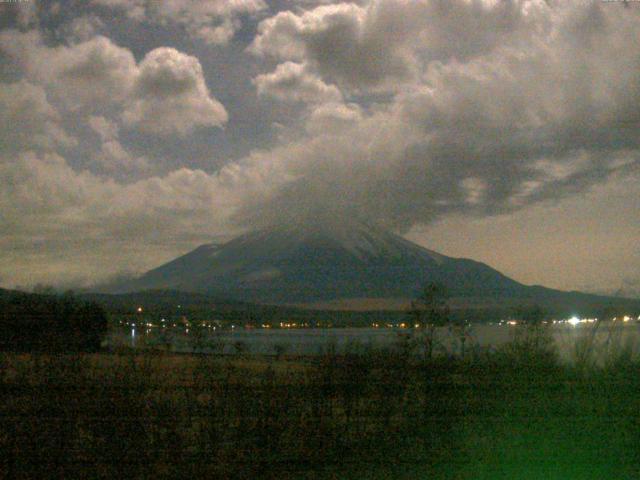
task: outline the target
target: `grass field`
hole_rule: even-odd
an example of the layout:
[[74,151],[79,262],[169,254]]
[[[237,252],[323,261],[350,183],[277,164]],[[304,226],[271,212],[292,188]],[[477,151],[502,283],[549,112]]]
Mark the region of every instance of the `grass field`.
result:
[[0,438],[2,478],[319,478],[387,479],[440,478],[463,479],[640,479],[640,365],[632,359],[600,367],[561,366],[549,350],[532,351],[513,345],[494,353],[454,359],[444,358],[418,360],[400,348],[381,352],[363,350],[340,356],[329,354],[313,359],[280,360],[260,357],[235,358],[128,351],[110,354],[39,355],[33,354],[4,354],[0,355]]

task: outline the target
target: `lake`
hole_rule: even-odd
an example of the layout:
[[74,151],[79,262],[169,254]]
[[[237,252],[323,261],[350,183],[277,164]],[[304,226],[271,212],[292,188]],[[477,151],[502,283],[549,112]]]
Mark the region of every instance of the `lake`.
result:
[[[106,341],[108,349],[123,346],[142,348],[165,346],[168,350],[186,353],[196,351],[211,353],[233,354],[240,352],[262,355],[274,355],[278,349],[288,355],[318,355],[330,350],[340,354],[368,347],[375,348],[388,348],[398,344],[411,330],[390,328],[275,329],[239,329],[220,331],[205,330],[204,335],[177,329],[146,328],[148,329],[132,328],[110,332]],[[594,332],[594,324],[562,324],[548,326],[562,358],[570,360],[577,341],[594,335],[595,350],[602,356],[608,351],[626,348],[635,355],[639,354],[640,322],[632,321],[627,323],[603,323]],[[512,340],[519,326],[493,324],[472,326],[467,335],[466,348],[495,348]],[[448,327],[438,328],[437,337],[440,351],[454,353],[460,351],[460,342]]]

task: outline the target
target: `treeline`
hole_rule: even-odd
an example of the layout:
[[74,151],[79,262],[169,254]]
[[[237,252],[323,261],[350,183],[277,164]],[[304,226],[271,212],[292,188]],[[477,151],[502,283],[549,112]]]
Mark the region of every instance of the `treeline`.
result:
[[26,352],[31,351],[58,352],[86,352],[97,351],[107,330],[107,316],[103,307],[94,302],[82,301],[69,292],[61,295],[12,292],[4,292],[0,297],[0,349],[4,351]]

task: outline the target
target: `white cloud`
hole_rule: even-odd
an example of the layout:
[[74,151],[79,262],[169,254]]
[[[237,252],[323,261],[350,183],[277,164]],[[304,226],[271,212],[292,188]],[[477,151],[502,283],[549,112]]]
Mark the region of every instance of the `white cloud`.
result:
[[100,112],[106,108],[117,109],[125,107],[122,116],[126,124],[147,132],[160,134],[175,133],[185,135],[200,126],[221,126],[229,119],[224,106],[210,94],[198,59],[168,47],[159,48],[148,52],[138,66],[130,50],[116,45],[108,38],[100,36],[69,46],[46,47],[38,34],[9,31],[0,35],[0,48],[20,62],[28,79],[43,84],[67,109]]
[[307,119],[306,124],[306,128],[310,133],[319,135],[328,133],[333,134],[340,132],[344,133],[345,131],[358,125],[363,120],[363,114],[361,108],[356,104],[346,104],[337,102],[320,105],[312,110]]
[[199,126],[221,126],[228,121],[228,115],[221,103],[211,96],[205,82],[201,66],[197,58],[182,53],[172,48],[164,48],[154,49],[147,54],[140,64],[139,71],[134,84],[132,102],[123,113],[125,123],[135,126],[141,130],[160,134],[174,132],[184,135]]
[[78,43],[87,41],[96,36],[105,26],[104,22],[96,15],[91,14],[75,18],[72,20],[62,28],[62,35],[68,40],[74,43]]
[[[211,235],[230,230],[229,218],[238,202],[238,188],[250,178],[229,172],[211,175],[199,170],[181,168],[162,176],[154,176],[131,183],[119,183],[111,179],[97,176],[87,171],[76,171],[59,155],[24,152],[0,162],[0,224],[4,233],[0,240],[3,246],[0,264],[0,277],[10,276],[15,283],[28,283],[34,271],[20,272],[15,262],[24,265],[46,256],[52,261],[42,266],[41,279],[46,277],[46,269],[59,263],[58,281],[68,271],[71,251],[74,260],[82,259],[93,278],[104,278],[135,265],[141,267],[158,260],[158,254],[166,250],[170,256],[190,247],[193,241],[205,242]],[[117,249],[126,246],[127,255]]]
[[20,63],[23,70],[30,80],[46,86],[54,97],[64,103],[66,107],[71,109],[86,108],[92,109],[121,102],[128,96],[137,71],[135,59],[129,50],[115,45],[110,39],[101,36],[70,46],[62,45],[50,48],[45,45],[37,32],[20,33],[15,31],[5,31],[0,36],[0,48]]
[[19,151],[25,149],[33,149],[50,150],[60,146],[65,147],[73,146],[76,141],[66,133],[60,123],[60,115],[48,101],[45,90],[24,80],[12,83],[0,84],[0,151]]
[[[304,62],[317,69],[325,80],[356,90],[371,89],[397,89],[403,84],[416,80],[425,62],[434,61],[466,60],[486,53],[501,45],[516,33],[524,39],[528,38],[537,10],[528,2],[494,2],[490,4],[477,1],[453,0],[446,2],[431,0],[374,0],[365,5],[346,3],[319,6],[313,9],[296,13],[289,11],[281,12],[261,22],[258,28],[258,33],[250,48],[253,53]],[[522,4],[529,4],[529,14],[524,16]]]
[[122,172],[141,172],[149,170],[150,166],[149,160],[143,156],[136,157],[123,147],[119,140],[119,129],[116,123],[102,116],[90,116],[88,120],[88,124],[93,131],[98,134],[101,140],[100,150],[95,154],[94,158],[101,169],[111,174],[116,174]]
[[[296,173],[293,181],[246,208],[251,221],[316,208],[344,210],[375,221],[390,222],[401,228],[460,212],[478,215],[492,215],[509,212],[547,200],[555,200],[586,190],[624,168],[627,172],[640,169],[640,137],[635,126],[640,120],[636,105],[640,103],[640,64],[636,53],[640,48],[640,39],[633,30],[639,11],[599,4],[581,5],[568,4],[553,8],[522,2],[506,9],[504,45],[490,39],[494,17],[487,16],[473,35],[487,35],[485,42],[456,52],[441,52],[423,65],[421,73],[403,85],[390,101],[372,106],[373,115],[347,111],[345,105],[325,106],[307,116],[309,134],[325,137],[320,149],[313,138],[294,147],[298,157],[286,169]],[[323,7],[297,14],[286,12],[264,21],[252,47],[254,51],[310,62],[326,78],[346,78],[346,70],[332,71],[341,52],[357,53],[341,43],[345,38],[362,39],[373,8],[382,8],[383,2],[374,2],[372,7],[349,5]],[[481,8],[480,15],[491,13],[493,8],[507,8],[507,2],[483,5],[476,2],[454,2],[446,9],[452,20],[458,8],[463,19],[470,8]],[[349,119],[345,128],[332,128],[316,120],[326,112]],[[392,44],[396,38],[394,30],[376,29],[376,33]],[[369,80],[352,77],[351,88],[366,88]],[[344,31],[361,32],[350,37],[333,32],[340,24]],[[284,163],[276,154],[267,161]],[[426,6],[438,2],[406,2]],[[337,43],[329,42],[328,31]],[[416,51],[416,60],[425,52]]]
[[108,173],[117,175],[118,173],[141,172],[149,171],[150,163],[146,157],[133,155],[126,149],[122,145],[118,139],[110,139],[102,142],[99,152],[95,155],[95,159],[102,169]]
[[116,123],[102,116],[90,116],[88,119],[88,123],[90,127],[93,131],[99,135],[102,141],[106,141],[116,139],[118,139],[119,129]]
[[140,21],[144,20],[146,13],[145,8],[146,0],[93,0],[94,4],[110,8],[124,11],[129,18],[133,20]]
[[267,4],[262,0],[170,0],[161,2],[145,0],[93,0],[94,4],[123,11],[130,19],[140,22],[144,21],[161,24],[171,23],[183,26],[191,36],[199,39],[209,44],[223,45],[229,42],[241,25],[240,18],[244,15],[252,15],[267,9]]
[[325,84],[321,79],[306,71],[305,65],[291,62],[286,62],[277,66],[273,73],[258,75],[253,81],[259,95],[266,95],[283,101],[311,103],[342,102],[342,95],[336,86]]
[[69,47],[58,47],[50,51],[43,50],[37,61],[41,62],[35,67],[45,82],[49,79],[54,82],[55,92],[73,107],[85,105],[90,107],[98,103],[104,103],[119,102],[126,98],[136,72],[136,66],[134,58],[129,50],[118,46],[108,39],[100,36],[85,42]]

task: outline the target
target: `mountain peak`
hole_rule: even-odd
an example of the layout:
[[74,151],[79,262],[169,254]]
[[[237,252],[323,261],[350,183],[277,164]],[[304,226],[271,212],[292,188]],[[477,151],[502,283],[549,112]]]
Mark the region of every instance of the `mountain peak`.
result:
[[229,247],[237,245],[259,251],[266,250],[272,253],[276,250],[283,250],[289,253],[299,248],[308,249],[343,251],[360,261],[368,261],[372,259],[382,259],[391,260],[406,256],[414,258],[426,256],[437,262],[443,261],[444,256],[418,246],[391,232],[356,220],[349,222],[342,218],[324,215],[301,222],[284,223],[253,232],[248,233],[228,243]]
[[276,225],[239,236],[221,245],[204,245],[168,263],[150,271],[127,286],[126,290],[166,289],[212,293],[221,298],[270,303],[300,303],[319,300],[332,300],[344,298],[413,298],[427,281],[436,281],[447,285],[454,294],[473,295],[502,293],[523,287],[482,263],[461,259],[454,259],[426,249],[384,229],[327,215],[320,215],[303,221]]

